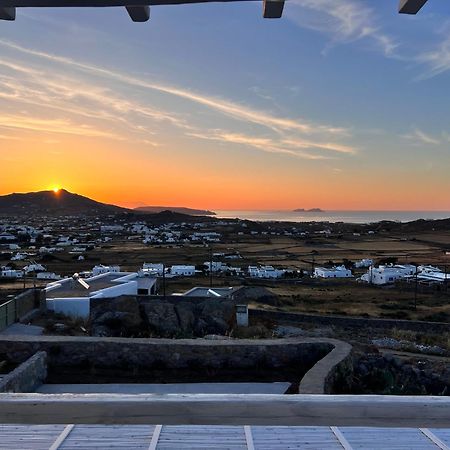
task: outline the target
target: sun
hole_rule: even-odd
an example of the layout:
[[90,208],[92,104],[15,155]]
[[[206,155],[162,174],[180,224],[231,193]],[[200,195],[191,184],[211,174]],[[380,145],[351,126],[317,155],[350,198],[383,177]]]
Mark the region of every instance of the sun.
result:
[[57,194],[60,192],[60,188],[58,187],[54,187],[53,190],[54,193]]

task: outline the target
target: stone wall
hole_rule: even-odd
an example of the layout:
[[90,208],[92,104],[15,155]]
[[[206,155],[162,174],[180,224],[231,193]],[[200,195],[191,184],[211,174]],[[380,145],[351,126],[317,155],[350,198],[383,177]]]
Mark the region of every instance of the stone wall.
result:
[[13,362],[21,362],[36,352],[45,351],[48,355],[49,378],[50,382],[119,382],[154,382],[155,377],[162,377],[165,382],[194,380],[201,381],[273,381],[280,380],[286,373],[290,377],[288,381],[299,383],[301,379],[318,361],[322,360],[312,376],[314,383],[303,387],[302,393],[308,393],[312,390],[323,393],[333,391],[334,375],[330,376],[330,371],[337,372],[350,353],[351,345],[332,339],[226,340],[187,339],[183,340],[41,336],[37,337],[28,337],[22,336],[20,341],[10,339],[6,336],[0,336],[0,352]]
[[386,329],[398,329],[419,332],[446,333],[450,332],[450,323],[436,322],[415,321],[386,319],[376,319],[353,317],[319,315],[300,313],[290,313],[257,309],[249,309],[249,314],[250,320],[260,319],[273,321],[279,323],[302,324],[306,323],[310,324],[328,326],[335,326],[343,328],[354,328],[365,329],[369,328]]
[[40,351],[29,358],[15,369],[0,380],[0,392],[9,392],[13,393],[28,392],[32,392],[46,380],[47,376],[47,355],[44,351]]
[[236,316],[234,303],[229,299],[215,298],[166,297],[141,298],[134,296],[121,296],[116,298],[106,299],[90,299],[90,332],[92,336],[105,337],[139,337],[188,338],[196,336],[201,337],[210,334],[226,335],[234,326]]

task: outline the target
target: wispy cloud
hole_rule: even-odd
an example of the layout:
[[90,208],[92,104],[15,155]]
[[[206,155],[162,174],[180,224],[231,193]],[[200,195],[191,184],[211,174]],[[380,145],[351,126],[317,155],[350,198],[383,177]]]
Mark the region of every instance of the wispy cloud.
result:
[[[296,118],[284,117],[225,99],[159,83],[150,82],[145,79],[81,62],[65,57],[23,47],[13,42],[0,41],[0,45],[26,57],[27,64],[5,57],[0,64],[11,72],[0,76],[0,99],[57,110],[72,117],[59,123],[41,119],[21,121],[16,117],[12,124],[19,126],[57,132],[69,132],[72,128],[73,134],[80,134],[84,131],[100,137],[125,138],[113,124],[122,124],[128,131],[139,135],[140,142],[155,145],[155,140],[147,138],[154,134],[148,123],[165,122],[176,127],[184,134],[239,144],[248,146],[251,140],[254,148],[268,146],[265,151],[312,159],[323,159],[328,151],[351,154],[356,153],[356,148],[342,144],[341,139],[351,137],[351,132],[347,128]],[[134,101],[137,92],[145,92],[147,97],[153,93],[169,95],[179,102],[187,101],[214,113],[224,115],[244,126],[253,129],[247,140],[242,138],[244,134],[231,131],[218,132],[210,130],[192,117],[198,109],[189,108],[193,113],[189,115],[165,111],[157,107],[149,106],[148,100]],[[264,140],[254,129],[255,125],[273,134],[269,141]],[[49,77],[40,66],[44,66],[43,61],[59,68]],[[86,121],[97,126],[86,127]],[[105,129],[104,123],[110,123]]]
[[417,77],[417,80],[422,80],[431,78],[441,74],[450,70],[450,37],[446,36],[441,36],[439,43],[434,47],[421,53],[416,57],[416,61],[426,67],[426,69],[421,75]]
[[381,27],[376,18],[376,14],[373,8],[367,6],[360,0],[292,0],[286,10],[286,14],[287,18],[302,27],[314,30],[325,34],[329,36],[331,40],[330,45],[366,39],[370,40],[373,44],[387,56],[392,56],[398,46],[398,42],[391,36],[383,32]]
[[442,142],[441,141],[433,136],[430,135],[417,128],[415,128],[412,132],[408,134],[403,136],[405,138],[413,141],[416,143],[420,143],[430,145],[438,145]]
[[102,131],[94,128],[89,125],[77,125],[66,120],[54,119],[41,119],[19,116],[0,114],[0,127],[33,131],[77,135],[89,137],[98,137],[122,140],[120,136],[107,132]]
[[202,139],[218,141],[224,143],[238,144],[248,146],[264,152],[284,154],[305,159],[316,160],[329,159],[333,157],[328,153],[315,153],[305,150],[318,149],[325,150],[333,152],[355,154],[356,149],[336,144],[313,142],[299,139],[295,140],[289,139],[276,139],[265,137],[259,137],[251,135],[247,135],[238,133],[233,133],[221,130],[213,130],[206,133],[189,133],[190,136]]

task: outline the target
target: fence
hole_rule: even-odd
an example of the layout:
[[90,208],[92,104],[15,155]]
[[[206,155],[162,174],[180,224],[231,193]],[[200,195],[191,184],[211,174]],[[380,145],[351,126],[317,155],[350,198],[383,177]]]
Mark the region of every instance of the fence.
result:
[[12,299],[0,305],[0,331],[1,331],[19,320],[28,313],[39,306],[39,290],[30,289],[18,295]]

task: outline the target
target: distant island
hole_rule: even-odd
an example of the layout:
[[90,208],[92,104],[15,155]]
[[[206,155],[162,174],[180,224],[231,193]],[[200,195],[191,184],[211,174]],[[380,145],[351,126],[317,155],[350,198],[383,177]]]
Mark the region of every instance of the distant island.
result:
[[144,206],[133,209],[137,212],[154,213],[159,213],[164,211],[168,211],[183,214],[195,216],[213,216],[217,214],[212,211],[207,210],[195,209],[184,207],[157,206]]
[[301,212],[314,213],[318,213],[325,212],[322,209],[318,208],[306,209],[301,208],[293,210],[293,212]]

